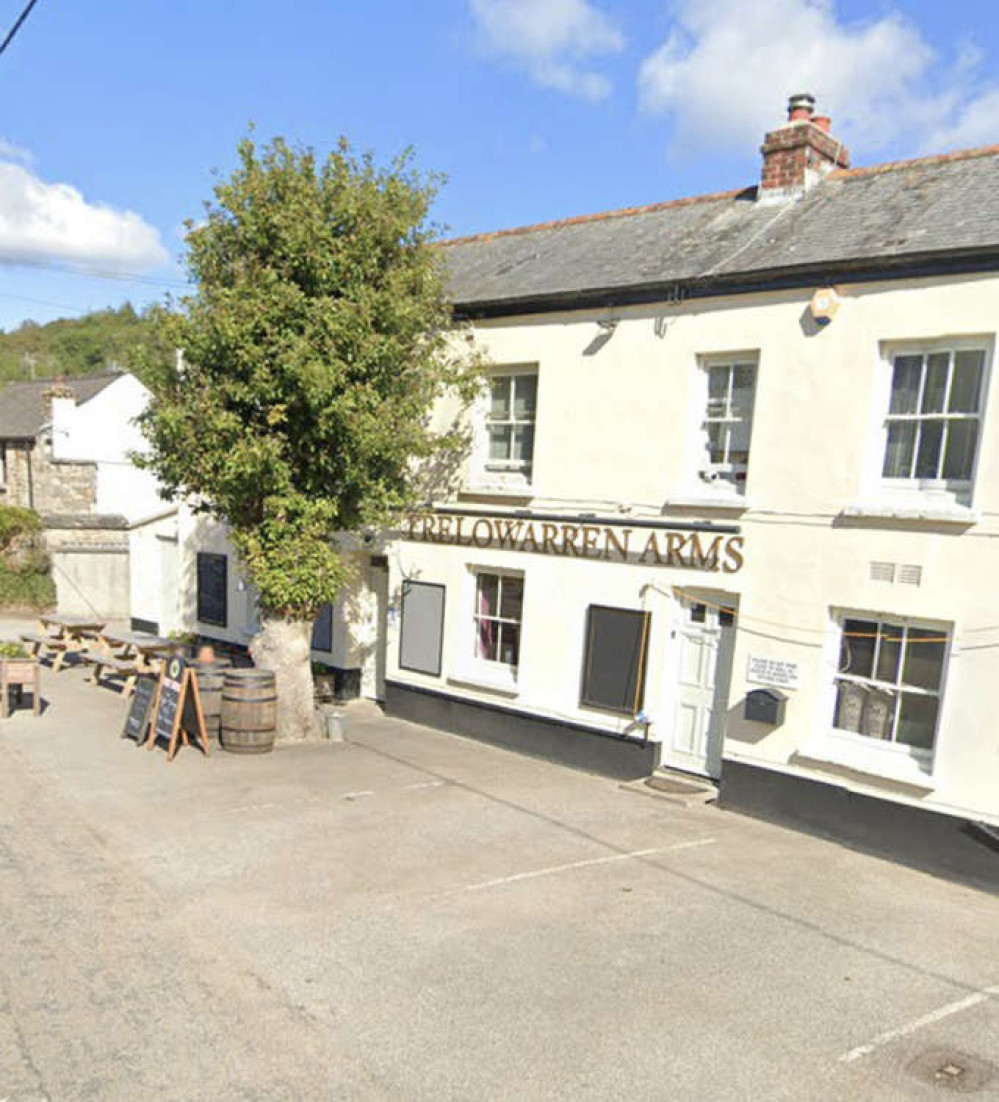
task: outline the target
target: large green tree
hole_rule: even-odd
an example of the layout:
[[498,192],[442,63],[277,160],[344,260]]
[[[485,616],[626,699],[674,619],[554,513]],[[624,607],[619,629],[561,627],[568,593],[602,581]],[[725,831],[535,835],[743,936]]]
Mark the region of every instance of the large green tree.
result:
[[258,661],[278,669],[283,737],[300,737],[309,731],[312,708],[308,631],[320,605],[335,598],[349,572],[336,534],[386,524],[413,500],[420,470],[461,446],[457,433],[432,431],[430,410],[446,390],[470,397],[476,380],[464,342],[455,341],[430,209],[440,179],[418,173],[408,152],[383,169],[341,142],[325,161],[279,138],[260,148],[249,137],[239,144],[237,169],[217,185],[201,222],[187,224],[187,266],[195,291],[163,316],[164,335],[181,353],[175,363],[146,371],[154,395],[142,425],[152,448],[146,462],[173,495],[181,495],[227,524],[244,568],[259,594],[263,628],[250,647]]

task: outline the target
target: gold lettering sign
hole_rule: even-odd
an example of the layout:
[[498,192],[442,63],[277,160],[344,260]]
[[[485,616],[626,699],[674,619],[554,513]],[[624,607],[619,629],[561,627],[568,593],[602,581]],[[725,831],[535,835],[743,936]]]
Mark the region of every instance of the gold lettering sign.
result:
[[647,530],[589,524],[539,522],[526,518],[495,518],[431,514],[417,514],[404,521],[403,538],[415,542],[482,548],[493,547],[512,551],[555,555],[598,560],[669,566],[715,572],[736,573],[744,566],[744,538],[738,535],[716,534],[709,531]]

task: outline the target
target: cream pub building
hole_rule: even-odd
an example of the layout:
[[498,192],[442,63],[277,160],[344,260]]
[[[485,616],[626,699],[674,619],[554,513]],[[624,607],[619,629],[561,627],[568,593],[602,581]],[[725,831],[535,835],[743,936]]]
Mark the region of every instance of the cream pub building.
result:
[[377,552],[388,568],[384,673],[378,684],[388,712],[627,779],[667,766],[718,780],[720,804],[795,824],[926,867],[999,884],[999,728],[994,721],[999,681],[999,388],[993,371],[999,312],[999,147],[855,170],[810,96],[794,96],[786,123],[764,137],[762,181],[751,188],[451,241],[443,246],[454,300],[490,366],[483,399],[471,412],[442,405],[439,419],[466,416],[473,448],[456,490],[422,509]]

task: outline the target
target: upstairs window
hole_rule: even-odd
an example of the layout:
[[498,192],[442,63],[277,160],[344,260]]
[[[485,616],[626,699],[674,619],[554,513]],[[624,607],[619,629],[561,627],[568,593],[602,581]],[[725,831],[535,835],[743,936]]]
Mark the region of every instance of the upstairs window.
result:
[[702,423],[703,447],[698,463],[697,476],[703,483],[717,483],[720,488],[741,494],[745,492],[752,426],[756,378],[756,363],[749,358],[730,358],[705,360],[703,367],[706,398]]
[[938,486],[958,491],[971,489],[981,428],[986,352],[981,348],[942,348],[937,350],[908,350],[892,356],[892,373],[882,477],[891,484],[903,486]]
[[538,376],[536,370],[494,374],[490,377],[486,425],[487,442],[486,455],[486,470],[496,472],[509,472],[529,476],[533,460]]

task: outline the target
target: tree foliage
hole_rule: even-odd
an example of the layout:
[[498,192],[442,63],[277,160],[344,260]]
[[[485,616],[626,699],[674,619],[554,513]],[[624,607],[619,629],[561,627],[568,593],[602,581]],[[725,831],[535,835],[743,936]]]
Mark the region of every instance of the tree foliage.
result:
[[50,565],[41,536],[42,525],[39,515],[28,508],[0,505],[0,608],[15,609],[41,609],[51,607],[55,601],[55,587],[50,574]]
[[96,311],[78,318],[57,320],[42,325],[29,320],[10,332],[0,334],[0,383],[16,380],[57,376],[75,377],[97,374],[117,365],[132,370],[137,361],[150,362],[170,360],[170,349],[161,343],[155,322],[156,308],[140,312],[127,302],[120,307]]
[[446,388],[470,395],[475,375],[453,351],[451,316],[429,213],[439,180],[416,172],[408,153],[379,169],[370,156],[355,157],[345,140],[321,163],[310,149],[293,148],[279,138],[260,149],[249,137],[240,144],[236,171],[217,185],[203,222],[187,225],[188,267],[196,291],[163,321],[163,335],[183,353],[182,362],[159,366],[146,375],[155,395],[143,423],[152,450],[147,462],[173,494],[195,495],[205,509],[225,521],[269,615],[309,620],[323,602],[333,599],[344,578],[343,561],[330,542],[331,533],[379,525],[408,505],[417,465],[458,446],[457,435],[436,435],[429,428],[430,409]]

